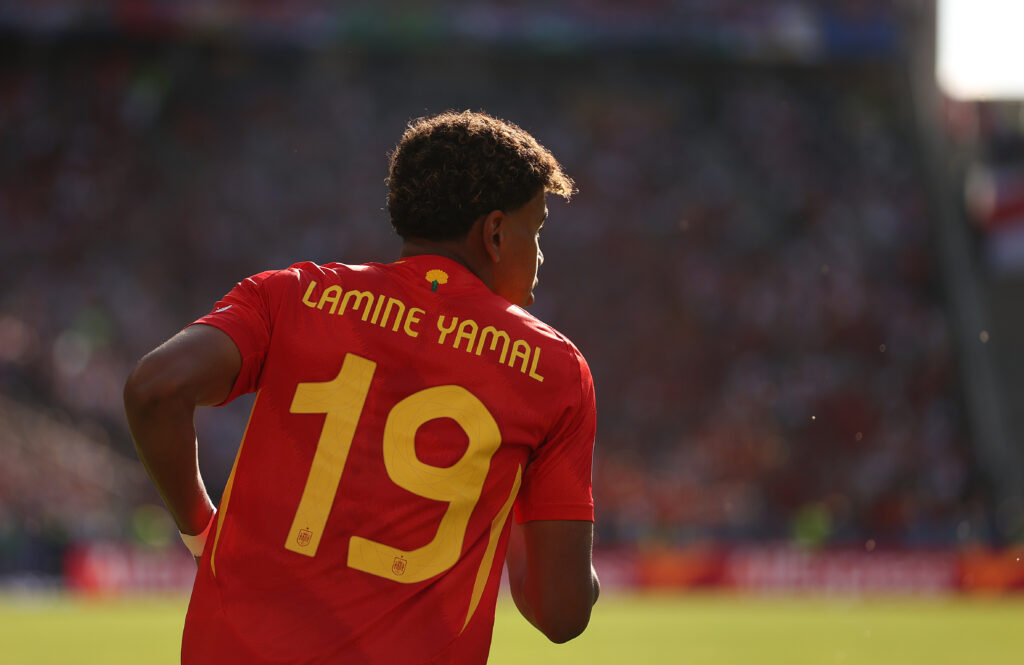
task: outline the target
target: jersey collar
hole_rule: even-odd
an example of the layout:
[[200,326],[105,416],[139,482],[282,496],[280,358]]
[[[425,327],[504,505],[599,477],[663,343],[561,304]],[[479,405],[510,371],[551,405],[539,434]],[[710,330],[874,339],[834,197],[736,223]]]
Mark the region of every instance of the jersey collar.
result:
[[490,291],[479,277],[462,264],[452,259],[443,256],[430,254],[419,254],[402,258],[394,262],[412,272],[414,276],[428,288],[434,291],[450,291],[454,289],[462,290],[468,288],[482,288]]

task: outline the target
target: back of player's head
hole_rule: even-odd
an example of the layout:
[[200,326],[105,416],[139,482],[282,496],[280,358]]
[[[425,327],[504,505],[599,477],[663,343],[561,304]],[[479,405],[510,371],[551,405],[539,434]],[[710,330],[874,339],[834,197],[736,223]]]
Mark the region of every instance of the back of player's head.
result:
[[555,158],[529,134],[514,124],[480,113],[464,111],[417,119],[410,124],[390,158],[387,201],[393,227],[402,238],[414,237],[435,240],[454,240],[464,237],[478,218],[495,210],[512,211],[522,206],[543,190],[569,198],[574,190],[572,180],[565,175]]

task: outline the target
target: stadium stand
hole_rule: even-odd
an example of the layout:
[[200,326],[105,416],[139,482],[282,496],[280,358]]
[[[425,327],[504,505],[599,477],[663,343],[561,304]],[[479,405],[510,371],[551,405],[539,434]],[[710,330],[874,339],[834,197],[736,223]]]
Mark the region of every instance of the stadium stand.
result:
[[[552,148],[581,190],[569,206],[552,201],[536,313],[569,335],[589,358],[598,392],[599,424],[595,478],[599,548],[765,541],[837,546],[949,547],[1000,542],[990,492],[969,444],[950,330],[931,246],[929,201],[892,44],[891,18],[839,4],[848,21],[808,23],[809,3],[788,3],[804,20],[785,24],[833,26],[813,33],[828,59],[739,58],[583,46],[553,54],[548,47],[483,51],[470,44],[404,58],[383,49],[294,46],[278,33],[273,41],[173,37],[175,21],[158,21],[160,39],[141,39],[138,31],[80,35],[42,44],[24,34],[5,44],[0,72],[0,225],[0,384],[3,427],[13,418],[41,423],[16,449],[30,470],[57,451],[75,447],[73,477],[0,485],[0,515],[7,544],[36,528],[38,502],[59,488],[65,496],[44,518],[60,536],[46,545],[58,550],[76,539],[133,539],[130,509],[159,501],[134,469],[120,399],[121,383],[138,356],[200,315],[241,277],[301,260],[390,261],[398,247],[383,209],[386,154],[409,118],[450,108],[484,109],[519,123]],[[244,403],[200,416],[201,457],[215,495],[225,479],[247,416]],[[737,3],[724,3],[722,31],[750,20]],[[87,495],[91,513],[117,517],[83,529],[79,505]],[[640,24],[664,5],[713,7],[721,3],[653,3],[635,15]],[[51,420],[100,430],[92,438],[68,434]],[[34,558],[6,556],[0,570],[38,566]],[[115,481],[98,494],[86,486],[94,475]],[[38,449],[26,442],[35,436],[61,441]],[[492,2],[490,18],[514,10]],[[841,30],[868,21],[871,31]]]

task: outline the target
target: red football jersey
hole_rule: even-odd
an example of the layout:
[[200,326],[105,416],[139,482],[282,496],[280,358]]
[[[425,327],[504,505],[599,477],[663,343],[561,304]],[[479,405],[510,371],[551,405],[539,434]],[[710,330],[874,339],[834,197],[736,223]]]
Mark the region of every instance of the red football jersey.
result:
[[235,340],[243,364],[229,399],[257,390],[250,419],[202,558],[185,624],[182,663],[344,663],[348,664],[485,663],[489,649],[498,587],[513,506],[517,520],[592,520],[591,465],[595,427],[593,380],[581,354],[563,335],[492,292],[464,266],[439,256],[413,256],[388,265],[301,264],[244,279],[198,323],[216,326]]

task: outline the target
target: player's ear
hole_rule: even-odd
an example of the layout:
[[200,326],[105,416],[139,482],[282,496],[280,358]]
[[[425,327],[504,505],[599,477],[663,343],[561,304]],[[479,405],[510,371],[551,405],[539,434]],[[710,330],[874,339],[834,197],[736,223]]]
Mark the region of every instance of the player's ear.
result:
[[496,263],[500,262],[504,238],[504,213],[500,210],[494,210],[483,218],[480,231],[484,246],[492,262]]

